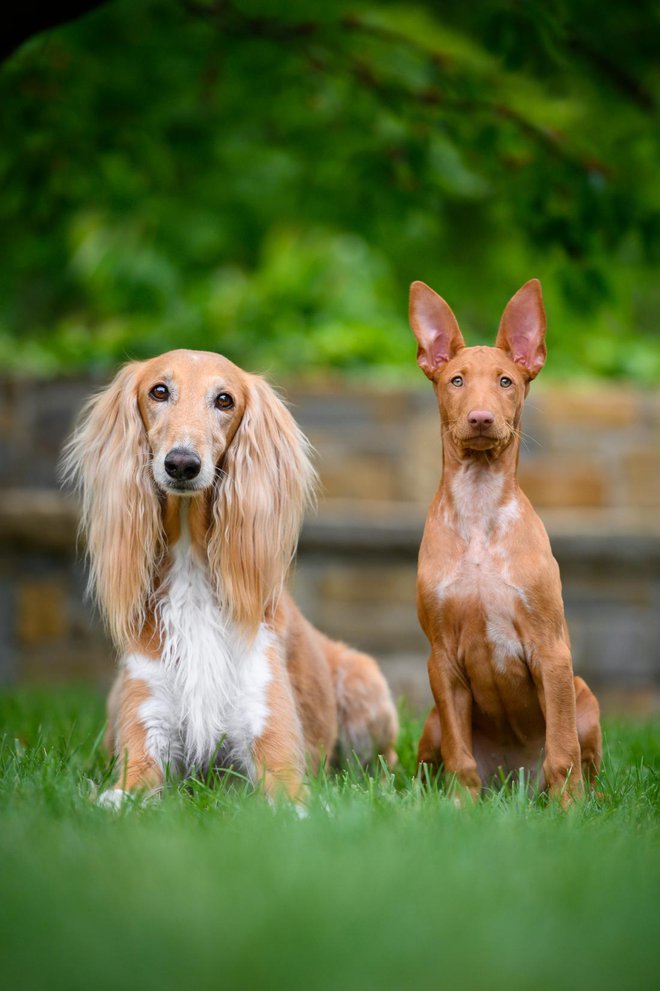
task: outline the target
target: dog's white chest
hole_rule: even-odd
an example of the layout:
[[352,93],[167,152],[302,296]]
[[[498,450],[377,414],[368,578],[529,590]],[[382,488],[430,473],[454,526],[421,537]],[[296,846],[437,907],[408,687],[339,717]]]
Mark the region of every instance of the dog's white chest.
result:
[[[524,658],[524,650],[515,623],[516,613],[521,603],[525,604],[524,591],[512,580],[508,538],[510,528],[520,516],[516,500],[498,504],[502,486],[500,477],[470,478],[468,472],[455,478],[453,488],[455,515],[443,521],[461,537],[462,551],[443,561],[437,594],[441,607],[450,598],[471,614],[477,606],[484,617],[486,638],[494,664],[500,670],[504,671],[512,660]],[[493,501],[496,508],[490,509]]]
[[152,698],[142,705],[140,714],[146,726],[148,749],[158,760],[183,770],[207,767],[214,761],[233,762],[252,774],[252,741],[263,733],[268,715],[267,690],[272,675],[268,656],[274,645],[274,635],[263,626],[249,647],[222,614],[203,562],[196,556],[184,525],[180,539],[173,548],[171,566],[157,609],[162,641],[160,663],[141,658],[136,671],[136,659],[128,658],[129,675],[144,677],[146,666]]

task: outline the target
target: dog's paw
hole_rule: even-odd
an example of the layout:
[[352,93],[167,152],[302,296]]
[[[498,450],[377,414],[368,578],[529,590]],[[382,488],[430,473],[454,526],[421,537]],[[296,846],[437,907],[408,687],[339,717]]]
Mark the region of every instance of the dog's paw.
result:
[[131,798],[130,793],[119,788],[105,790],[97,799],[97,804],[102,807],[115,810],[119,810],[124,802]]
[[275,812],[283,809],[294,815],[299,819],[305,819],[309,817],[309,810],[308,805],[309,797],[307,789],[303,788],[296,797],[288,796],[281,793],[278,795],[266,794],[265,797],[268,804]]

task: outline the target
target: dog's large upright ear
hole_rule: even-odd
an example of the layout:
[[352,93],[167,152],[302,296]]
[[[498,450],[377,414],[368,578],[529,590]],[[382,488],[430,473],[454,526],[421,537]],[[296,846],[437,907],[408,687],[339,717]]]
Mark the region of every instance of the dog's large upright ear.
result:
[[153,591],[154,572],[162,547],[162,534],[158,501],[149,469],[150,451],[138,406],[136,376],[141,363],[132,363],[121,370],[110,385],[88,401],[82,412],[78,425],[64,450],[61,466],[62,480],[75,484],[82,497],[81,531],[85,536],[90,564],[90,587],[97,599],[115,642],[121,650],[135,642],[144,622],[148,600]]
[[535,378],[545,363],[546,355],[545,333],[547,328],[540,281],[535,278],[524,284],[508,303],[502,317],[495,345],[506,352],[512,360],[526,371],[530,380]]
[[417,361],[421,369],[429,379],[433,380],[434,374],[442,365],[447,363],[465,344],[453,312],[444,299],[422,281],[414,281],[410,289],[409,317],[412,330],[418,342]]
[[316,474],[309,458],[309,444],[285,406],[266,381],[251,375],[246,410],[222,462],[214,497],[213,520],[208,545],[209,564],[216,580],[218,597],[234,621],[250,640],[255,635],[268,610],[275,606],[295,550],[305,510],[314,497]]

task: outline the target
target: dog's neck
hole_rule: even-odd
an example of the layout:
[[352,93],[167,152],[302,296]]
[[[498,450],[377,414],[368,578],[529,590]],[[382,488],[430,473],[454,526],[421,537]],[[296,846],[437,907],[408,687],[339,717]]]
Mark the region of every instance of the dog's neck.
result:
[[454,441],[448,428],[442,423],[443,467],[438,495],[445,523],[463,539],[469,540],[476,530],[487,535],[492,531],[493,527],[501,525],[518,514],[518,493],[517,469],[519,450],[519,437],[517,431],[509,443],[499,448],[483,451],[468,450],[461,447]]
[[180,540],[183,527],[186,527],[191,545],[201,554],[204,549],[210,521],[211,512],[210,501],[205,492],[198,495],[182,497],[168,494],[165,498],[162,505],[163,527],[167,548],[172,547]]

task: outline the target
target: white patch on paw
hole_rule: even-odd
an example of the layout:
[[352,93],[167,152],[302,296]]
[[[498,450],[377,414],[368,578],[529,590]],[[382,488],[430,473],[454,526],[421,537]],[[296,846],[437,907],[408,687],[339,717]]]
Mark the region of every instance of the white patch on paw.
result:
[[108,789],[101,794],[98,799],[98,805],[117,810],[121,808],[123,802],[131,797],[129,792],[122,789],[117,788],[115,789]]

